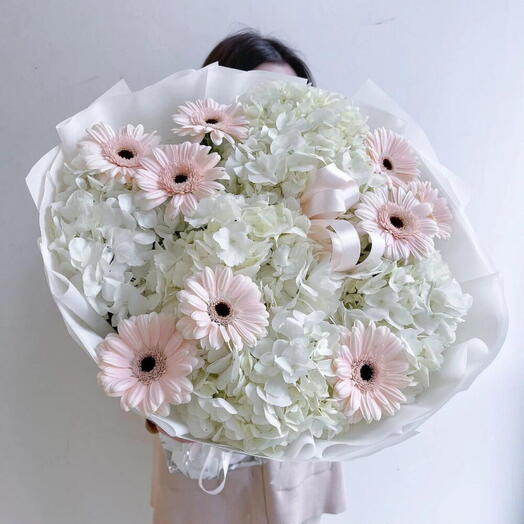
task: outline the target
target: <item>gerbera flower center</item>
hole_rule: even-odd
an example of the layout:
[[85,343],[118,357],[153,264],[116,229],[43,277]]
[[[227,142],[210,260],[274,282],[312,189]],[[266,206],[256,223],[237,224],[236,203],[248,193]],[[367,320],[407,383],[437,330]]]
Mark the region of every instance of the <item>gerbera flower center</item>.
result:
[[102,146],[102,153],[105,159],[113,165],[125,168],[134,168],[139,167],[143,149],[139,143],[133,143],[133,141],[126,138],[119,138],[108,142]]
[[164,169],[159,175],[159,187],[171,195],[192,193],[197,186],[201,177],[199,171],[189,163],[182,164],[172,165],[169,167]]
[[403,209],[399,206],[391,203],[388,203],[379,208],[377,215],[377,224],[384,230],[396,238],[409,238],[417,229],[417,221],[415,216],[408,210]]
[[384,158],[382,162],[383,167],[388,170],[393,170],[393,165],[390,159],[388,158]]
[[121,149],[117,154],[122,158],[128,160],[134,158],[135,154],[134,152],[128,149]]
[[132,365],[133,373],[138,380],[143,384],[148,385],[158,380],[167,370],[167,359],[164,353],[159,350],[147,350],[137,356]]
[[188,178],[188,175],[182,173],[180,174],[175,175],[173,179],[176,184],[180,184],[186,182]]
[[354,361],[352,368],[352,378],[357,388],[363,392],[373,391],[376,385],[376,380],[378,380],[379,369],[376,362],[374,360],[364,359],[365,360]]
[[404,226],[404,222],[401,216],[392,215],[389,220],[390,220],[391,225],[398,229],[402,229]]
[[210,303],[208,309],[208,313],[212,321],[216,323],[225,325],[231,321],[233,312],[232,306],[224,300],[218,300]]
[[367,382],[371,381],[373,379],[375,372],[374,373],[374,368],[370,365],[366,363],[361,366],[360,371],[360,375],[361,379]]
[[224,302],[218,302],[214,307],[217,314],[222,317],[226,317],[230,315],[231,311],[229,305]]
[[212,125],[216,124],[220,121],[218,119],[214,118],[207,118],[205,122]]
[[140,367],[143,372],[149,372],[153,370],[156,364],[156,361],[154,357],[150,355],[143,358],[140,364]]

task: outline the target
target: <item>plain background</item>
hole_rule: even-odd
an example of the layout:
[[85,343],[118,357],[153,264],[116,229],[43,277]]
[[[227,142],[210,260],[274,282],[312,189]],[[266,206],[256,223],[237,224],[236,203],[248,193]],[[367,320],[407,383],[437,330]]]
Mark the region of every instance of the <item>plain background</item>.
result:
[[47,289],[36,244],[37,216],[23,179],[33,163],[57,142],[54,125],[79,110],[124,76],[132,88],[141,88],[179,69],[198,66],[212,46],[229,32],[248,25],[276,35],[303,51],[321,87],[350,94],[368,77],[378,83],[423,125],[443,163],[463,178],[471,189],[469,214],[487,250],[504,277],[511,319],[509,334],[501,354],[468,391],[455,398],[422,427],[421,434],[400,445],[345,465],[349,511],[344,515],[322,519],[328,523],[383,524],[518,524],[524,522],[524,448],[524,381],[523,234],[524,204],[523,141],[523,105],[524,9],[522,1],[346,1],[224,1],[172,0],[39,1],[2,0],[0,22],[0,112],[2,256],[0,278],[1,319],[0,408],[0,522],[19,524],[149,523],[151,514],[148,504],[152,444],[140,419],[121,411],[116,400],[107,400],[96,383],[94,366],[69,338]]

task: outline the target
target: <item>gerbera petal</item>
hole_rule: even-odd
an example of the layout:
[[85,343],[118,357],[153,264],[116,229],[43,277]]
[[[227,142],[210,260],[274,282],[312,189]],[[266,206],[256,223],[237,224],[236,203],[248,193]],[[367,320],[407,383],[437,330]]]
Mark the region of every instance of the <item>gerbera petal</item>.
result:
[[210,327],[208,335],[208,340],[209,344],[212,348],[213,349],[218,349],[222,346],[221,341],[219,326],[216,324],[212,324]]
[[140,403],[141,403],[147,391],[147,386],[146,386],[138,382],[135,386],[129,389],[124,393],[123,397],[125,402],[130,408],[134,408]]
[[194,279],[188,279],[186,282],[186,287],[188,288],[194,293],[202,300],[206,302],[209,301],[209,294],[207,290],[197,281]]

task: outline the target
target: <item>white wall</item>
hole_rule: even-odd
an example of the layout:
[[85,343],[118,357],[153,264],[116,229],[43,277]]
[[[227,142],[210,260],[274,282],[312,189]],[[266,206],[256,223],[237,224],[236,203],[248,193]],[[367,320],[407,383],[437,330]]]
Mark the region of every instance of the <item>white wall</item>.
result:
[[137,89],[180,69],[198,65],[212,45],[231,30],[250,25],[286,39],[305,53],[320,86],[349,94],[369,76],[400,102],[425,128],[443,162],[468,182],[472,197],[469,213],[487,248],[504,275],[513,324],[501,355],[466,394],[456,398],[423,426],[421,435],[396,447],[346,465],[349,508],[347,515],[325,518],[326,522],[369,524],[516,524],[524,522],[523,400],[524,388],[523,228],[523,43],[524,10],[521,0],[439,1],[282,1],[114,0],[110,1],[32,0],[2,0],[0,14],[0,50],[2,78],[0,85],[1,198],[0,217],[2,248],[0,279],[2,356],[0,362],[0,522],[20,524],[149,523],[148,488],[150,473],[150,444],[139,419],[121,412],[118,402],[106,399],[96,384],[94,366],[68,337],[47,290],[36,246],[36,215],[23,181],[30,166],[57,141],[53,126],[81,108],[123,76]]

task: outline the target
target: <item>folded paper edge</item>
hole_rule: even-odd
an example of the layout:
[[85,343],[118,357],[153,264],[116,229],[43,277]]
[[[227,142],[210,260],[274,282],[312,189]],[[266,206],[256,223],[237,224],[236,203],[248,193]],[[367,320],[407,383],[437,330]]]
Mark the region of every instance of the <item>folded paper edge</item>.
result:
[[42,156],[32,167],[25,179],[26,184],[37,209],[40,209],[40,206],[43,194],[45,178],[45,174],[59,153],[60,146],[55,146],[55,147]]

